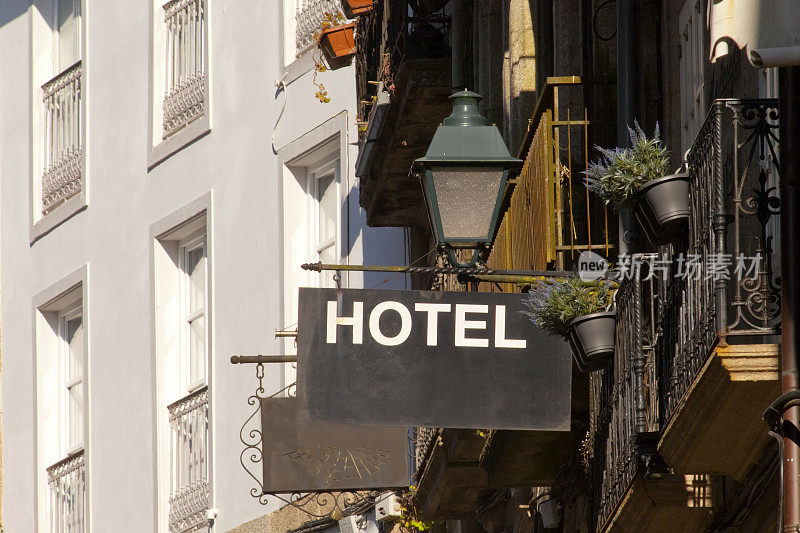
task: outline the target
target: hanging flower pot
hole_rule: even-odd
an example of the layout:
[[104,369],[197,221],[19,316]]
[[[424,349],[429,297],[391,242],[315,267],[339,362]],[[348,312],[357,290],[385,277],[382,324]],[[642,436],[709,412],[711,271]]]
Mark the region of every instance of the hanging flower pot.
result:
[[355,22],[347,24],[328,27],[323,29],[319,41],[319,45],[329,58],[334,59],[342,59],[354,54],[356,50],[354,39]]
[[345,16],[349,19],[351,19],[368,12],[373,9],[373,0],[342,0],[341,3]]
[[583,372],[598,370],[603,367],[614,353],[615,343],[616,311],[603,311],[578,317],[570,321],[568,340],[578,367]]
[[657,245],[666,243],[687,230],[689,217],[689,195],[690,177],[688,171],[667,176],[649,181],[638,187],[638,197],[634,211],[638,222],[650,242]]

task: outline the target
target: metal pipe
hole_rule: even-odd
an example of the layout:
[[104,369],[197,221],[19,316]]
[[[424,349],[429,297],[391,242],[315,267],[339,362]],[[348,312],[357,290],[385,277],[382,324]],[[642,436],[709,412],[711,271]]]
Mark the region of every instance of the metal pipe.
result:
[[469,5],[468,0],[456,0],[450,4],[452,10],[451,19],[451,71],[452,85],[453,89],[457,91],[471,86],[468,74],[468,52],[469,48],[472,44],[469,33],[470,28]]
[[[630,141],[628,133],[628,127],[633,125],[635,118],[636,75],[635,62],[635,0],[617,0],[617,122],[618,130],[617,143],[619,147],[627,147]],[[625,208],[619,210],[619,255],[629,254],[635,238],[635,229],[631,209]]]
[[493,269],[477,267],[421,267],[401,265],[402,266],[367,265],[324,264],[320,262],[318,263],[308,263],[301,265],[301,269],[320,272],[324,270],[347,271],[387,272],[417,274],[448,274],[473,276],[494,274],[495,275],[518,276],[551,277],[573,277],[575,273],[568,271],[544,270],[515,270]]
[[[783,394],[798,390],[798,352],[800,344],[800,152],[797,148],[800,144],[800,66],[779,68],[779,123],[780,145],[781,249],[781,358],[782,368],[781,383]],[[785,412],[783,418],[783,441],[784,445],[783,476],[783,514],[785,531],[800,531],[800,443],[797,438],[800,421],[800,407],[794,406]]]
[[297,356],[258,355],[252,356],[245,356],[243,355],[239,356],[235,355],[230,357],[230,362],[233,364],[245,364],[268,363],[292,363],[297,362]]

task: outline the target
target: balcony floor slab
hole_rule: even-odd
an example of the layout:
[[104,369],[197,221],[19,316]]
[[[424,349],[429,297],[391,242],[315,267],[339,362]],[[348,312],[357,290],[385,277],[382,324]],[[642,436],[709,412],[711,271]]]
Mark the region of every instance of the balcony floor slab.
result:
[[655,479],[647,479],[642,476],[637,477],[627,491],[616,511],[602,529],[604,533],[692,533],[699,531],[705,531],[712,521],[712,497],[708,481],[705,477],[688,476],[674,474]]
[[779,370],[779,350],[776,344],[717,346],[687,392],[663,432],[657,448],[667,463],[680,473],[728,475],[741,480],[754,463],[769,438],[767,434],[768,427],[761,419],[762,412],[780,393]]

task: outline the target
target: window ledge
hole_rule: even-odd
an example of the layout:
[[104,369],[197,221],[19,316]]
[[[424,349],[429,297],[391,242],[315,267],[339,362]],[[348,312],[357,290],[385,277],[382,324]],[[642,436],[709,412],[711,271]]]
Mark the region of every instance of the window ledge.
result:
[[315,46],[306,50],[296,57],[297,58],[283,68],[284,79],[284,83],[288,85],[310,71],[314,69],[315,63],[313,56],[313,51],[317,49]]
[[43,216],[37,221],[31,224],[30,229],[30,243],[31,245],[70,218],[80,212],[87,208],[87,204],[85,190],[85,180],[83,181],[81,192],[70,198],[51,212]]
[[211,131],[209,118],[207,113],[206,113],[155,146],[151,146],[148,152],[147,165],[150,170],[168,158],[207,134]]

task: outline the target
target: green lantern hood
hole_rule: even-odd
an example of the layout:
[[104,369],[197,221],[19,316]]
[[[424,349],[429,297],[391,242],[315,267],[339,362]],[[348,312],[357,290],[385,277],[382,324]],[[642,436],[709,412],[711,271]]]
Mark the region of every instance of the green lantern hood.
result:
[[465,90],[449,96],[453,103],[453,111],[436,130],[425,156],[414,161],[415,171],[429,164],[456,163],[477,164],[506,162],[506,168],[515,169],[521,166],[522,161],[511,156],[497,127],[489,124],[487,119],[481,115],[477,105],[483,96],[471,91]]

